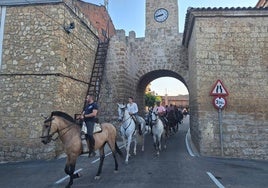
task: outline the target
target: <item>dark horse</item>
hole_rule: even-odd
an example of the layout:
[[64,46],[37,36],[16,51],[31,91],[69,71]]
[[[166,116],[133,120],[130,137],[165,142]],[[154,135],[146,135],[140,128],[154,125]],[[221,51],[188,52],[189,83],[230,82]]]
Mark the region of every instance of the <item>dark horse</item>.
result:
[[179,119],[176,111],[174,107],[172,107],[167,113],[166,117],[168,121],[167,125],[168,125],[167,129],[167,133],[170,134],[173,130],[173,134],[174,133],[178,131],[178,127]]
[[[70,176],[70,180],[66,187],[70,187],[73,183],[73,179],[81,177],[78,173],[74,174],[77,157],[82,154],[81,129],[80,127],[71,116],[63,112],[59,111],[52,112],[50,117],[45,120],[43,126],[41,140],[45,145],[54,139],[51,138],[57,133],[59,137],[63,144],[65,152],[67,155],[67,159],[65,167],[65,173]],[[102,171],[103,162],[105,157],[104,147],[107,142],[112,152],[113,157],[115,162],[115,172],[119,171],[118,170],[118,164],[116,156],[117,151],[122,158],[122,153],[118,146],[117,147],[116,138],[117,134],[116,129],[112,124],[108,123],[101,123],[102,131],[94,134],[95,144],[95,150],[99,149],[100,157],[100,161],[98,170],[95,179],[99,179]]]

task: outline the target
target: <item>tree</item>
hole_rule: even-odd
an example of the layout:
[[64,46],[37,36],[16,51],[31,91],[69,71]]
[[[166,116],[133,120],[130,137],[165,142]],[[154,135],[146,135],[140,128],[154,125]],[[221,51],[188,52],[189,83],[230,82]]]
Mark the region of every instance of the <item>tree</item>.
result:
[[157,99],[157,96],[152,95],[151,93],[147,93],[146,95],[145,93],[145,105],[149,107],[153,107]]
[[162,100],[161,96],[155,96],[155,102],[162,102]]

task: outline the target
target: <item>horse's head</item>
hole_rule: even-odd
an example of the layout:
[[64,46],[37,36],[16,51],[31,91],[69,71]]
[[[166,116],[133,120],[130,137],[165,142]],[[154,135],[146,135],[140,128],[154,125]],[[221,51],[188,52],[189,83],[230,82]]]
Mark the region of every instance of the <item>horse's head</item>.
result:
[[151,111],[151,120],[153,124],[157,121],[158,117],[158,109]]
[[119,121],[123,121],[124,116],[126,108],[126,106],[127,105],[123,104],[118,103],[118,115],[119,115],[118,119]]
[[52,137],[57,131],[57,126],[54,126],[55,122],[54,124],[55,117],[51,116],[48,118],[46,118],[43,124],[42,129],[42,136],[39,138],[41,138],[41,142],[45,144],[49,143],[52,139]]
[[[80,128],[78,131],[78,127],[73,125],[77,125],[75,120],[71,116],[66,113],[59,111],[53,111],[50,116],[49,118],[45,119],[44,123],[43,123],[41,140],[44,144],[46,144],[50,142],[52,140],[54,141],[59,138],[63,141],[64,140],[68,140],[70,139],[64,137],[67,137],[65,136],[72,135],[73,137],[74,133],[70,134],[67,133],[71,130],[76,130],[76,134],[79,134],[80,137]],[[57,133],[57,136],[53,138],[56,132]]]

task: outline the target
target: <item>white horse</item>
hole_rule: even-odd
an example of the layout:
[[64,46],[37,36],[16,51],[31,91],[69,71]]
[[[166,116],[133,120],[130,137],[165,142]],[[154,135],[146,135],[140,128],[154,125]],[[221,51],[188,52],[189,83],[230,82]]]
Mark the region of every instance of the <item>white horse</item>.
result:
[[129,113],[125,104],[118,104],[118,107],[119,121],[122,121],[122,123],[120,127],[120,133],[123,140],[123,143],[126,149],[126,156],[125,163],[128,164],[128,161],[130,154],[129,154],[131,142],[133,141],[134,143],[134,149],[133,154],[136,155],[137,142],[137,138],[141,140],[142,147],[142,151],[144,151],[144,142],[145,134],[147,133],[145,125],[146,125],[146,123],[144,119],[138,115],[139,121],[141,124],[142,135],[139,135],[138,130],[135,130],[135,123],[131,115],[129,115]]
[[152,111],[151,113],[152,129],[154,144],[154,146],[157,152],[157,155],[159,155],[162,148],[162,139],[164,139],[164,148],[166,148],[166,139],[164,125],[161,119],[159,118],[158,113],[157,111]]

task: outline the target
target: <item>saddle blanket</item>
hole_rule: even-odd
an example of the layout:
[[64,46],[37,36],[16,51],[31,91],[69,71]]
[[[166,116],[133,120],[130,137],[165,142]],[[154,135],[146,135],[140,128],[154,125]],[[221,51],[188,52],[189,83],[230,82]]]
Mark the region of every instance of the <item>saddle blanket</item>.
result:
[[[94,126],[93,134],[96,133],[103,131],[102,130],[100,123],[95,123]],[[87,128],[85,123],[84,121],[81,129],[82,133],[83,131],[86,135],[87,133]]]

